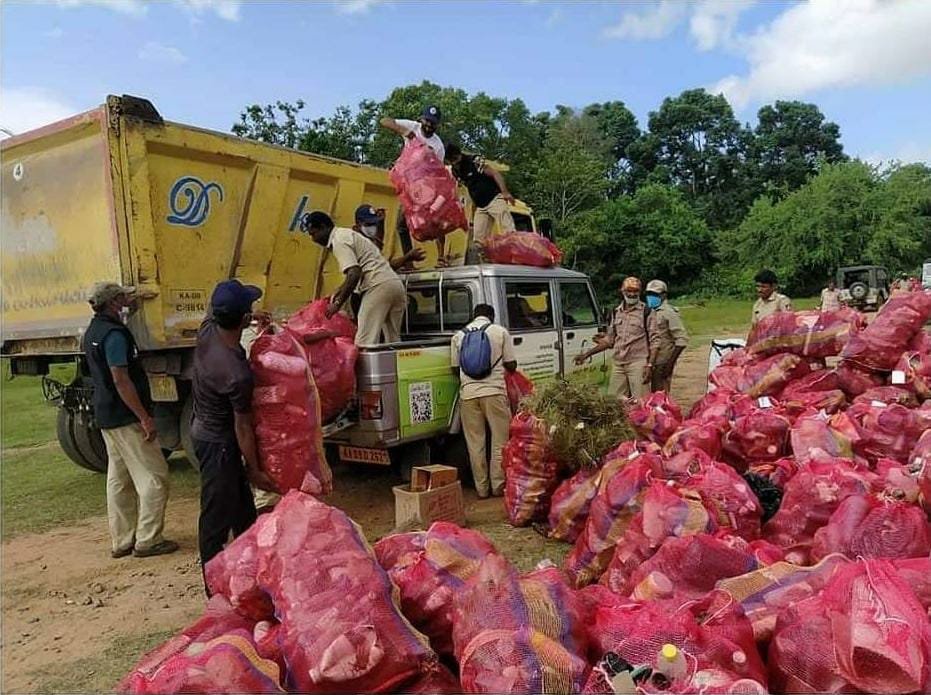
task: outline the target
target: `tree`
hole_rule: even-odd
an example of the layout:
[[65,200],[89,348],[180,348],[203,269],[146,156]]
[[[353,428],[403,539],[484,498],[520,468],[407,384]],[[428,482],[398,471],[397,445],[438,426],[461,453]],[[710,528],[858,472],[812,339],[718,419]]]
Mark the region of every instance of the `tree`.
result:
[[893,272],[912,271],[919,267],[924,260],[931,257],[931,169],[922,164],[912,164],[905,166],[895,166],[883,174],[883,181],[864,201],[869,240],[864,251],[864,258],[872,263],[884,265]]
[[297,118],[306,104],[301,100],[293,103],[278,101],[273,105],[262,106],[255,104],[248,106],[240,115],[240,122],[232,126],[232,132],[238,136],[291,148],[296,148],[301,141],[308,126],[307,119],[300,123]]
[[632,167],[628,150],[640,137],[641,133],[635,116],[621,100],[608,102],[591,104],[583,109],[582,114],[593,119],[608,142],[613,162],[608,174],[612,180],[612,192],[617,193],[633,190]]
[[750,157],[760,189],[778,195],[783,195],[800,187],[817,172],[820,162],[833,163],[846,160],[840,140],[840,130],[837,124],[826,120],[819,108],[813,104],[796,101],[778,101],[773,105],[764,106],[758,112],[758,124],[754,131],[750,151]]

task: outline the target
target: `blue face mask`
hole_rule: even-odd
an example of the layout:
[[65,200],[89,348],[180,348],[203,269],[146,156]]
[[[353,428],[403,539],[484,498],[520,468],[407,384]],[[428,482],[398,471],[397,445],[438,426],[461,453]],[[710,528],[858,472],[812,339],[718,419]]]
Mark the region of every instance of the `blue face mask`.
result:
[[662,299],[658,296],[653,294],[648,294],[646,298],[646,303],[650,309],[655,309],[659,307],[662,303]]

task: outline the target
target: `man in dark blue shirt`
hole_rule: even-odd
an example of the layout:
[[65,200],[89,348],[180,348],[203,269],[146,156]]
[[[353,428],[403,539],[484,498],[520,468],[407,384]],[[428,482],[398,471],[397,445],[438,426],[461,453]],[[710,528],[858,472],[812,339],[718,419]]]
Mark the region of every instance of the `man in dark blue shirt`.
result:
[[99,283],[93,290],[89,301],[95,314],[84,336],[83,347],[94,387],[93,402],[96,423],[101,430],[108,454],[107,503],[112,557],[119,558],[132,554],[143,557],[172,553],[178,549],[177,543],[163,539],[164,514],[168,496],[168,466],[156,440],[156,427],[150,411],[148,380],[139,360],[133,335],[123,323],[121,313],[133,304],[133,289],[114,283]]
[[210,314],[199,329],[194,359],[194,378],[193,382],[194,416],[192,435],[201,473],[201,507],[199,523],[199,549],[203,566],[222,550],[231,533],[235,537],[247,530],[256,519],[256,509],[249,483],[260,489],[275,492],[274,484],[259,467],[252,412],[253,376],[241,343],[242,331],[251,321],[253,303],[263,295],[258,287],[242,285],[238,280],[227,280],[217,285],[211,298]]

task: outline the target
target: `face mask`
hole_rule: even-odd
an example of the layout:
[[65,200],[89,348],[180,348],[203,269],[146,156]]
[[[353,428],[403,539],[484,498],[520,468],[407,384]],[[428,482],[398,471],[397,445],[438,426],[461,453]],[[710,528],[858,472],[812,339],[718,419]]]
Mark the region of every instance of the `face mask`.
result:
[[130,307],[124,306],[119,310],[120,320],[125,324],[129,318],[131,314]]
[[659,307],[662,303],[661,297],[654,295],[647,295],[647,304],[651,309],[655,309]]
[[378,225],[362,225],[360,228],[362,234],[373,241],[377,239]]
[[624,303],[628,305],[632,305],[636,304],[639,300],[639,296],[631,296],[624,294],[623,299]]

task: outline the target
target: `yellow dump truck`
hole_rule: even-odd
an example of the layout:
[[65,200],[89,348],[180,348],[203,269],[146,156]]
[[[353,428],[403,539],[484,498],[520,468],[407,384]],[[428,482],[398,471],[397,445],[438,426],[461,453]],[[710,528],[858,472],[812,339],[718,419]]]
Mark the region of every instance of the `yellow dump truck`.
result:
[[[59,404],[58,437],[65,452],[76,463],[99,472],[106,469],[105,449],[89,409],[90,387],[80,353],[81,337],[90,319],[87,292],[96,281],[113,280],[136,286],[145,299],[128,324],[137,340],[152,389],[160,441],[164,448],[190,450],[192,348],[213,287],[223,279],[236,278],[264,289],[263,308],[281,317],[335,288],[341,279],[335,263],[299,228],[300,215],[313,209],[328,211],[339,225],[350,226],[355,208],[364,201],[387,211],[385,255],[400,255],[403,237],[397,232],[399,203],[386,171],[165,121],[150,102],[140,98],[110,96],[103,106],[49,126],[2,141],[2,195],[0,201],[2,244],[2,350],[14,375],[48,375],[50,363],[76,362],[76,380],[64,385],[44,377],[45,396]],[[465,246],[465,232],[451,234],[450,247]],[[524,227],[535,228],[528,208],[521,217]]]

